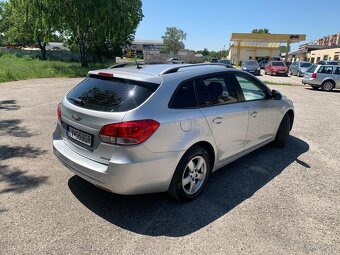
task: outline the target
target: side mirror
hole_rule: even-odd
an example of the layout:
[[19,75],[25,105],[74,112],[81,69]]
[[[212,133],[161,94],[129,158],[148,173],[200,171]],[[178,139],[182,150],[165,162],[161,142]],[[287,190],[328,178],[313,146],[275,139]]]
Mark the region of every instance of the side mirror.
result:
[[272,90],[272,95],[271,95],[273,100],[281,100],[282,98],[282,97],[281,93],[276,90]]

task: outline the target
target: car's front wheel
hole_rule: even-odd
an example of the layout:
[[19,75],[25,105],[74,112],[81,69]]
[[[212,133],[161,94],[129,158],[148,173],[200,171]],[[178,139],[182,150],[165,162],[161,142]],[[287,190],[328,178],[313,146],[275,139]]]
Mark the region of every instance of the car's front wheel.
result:
[[169,194],[176,199],[182,201],[188,201],[196,197],[201,193],[205,186],[211,171],[210,159],[209,155],[206,150],[199,146],[195,146],[188,150],[184,155],[180,161],[176,169],[169,188],[168,191]]
[[276,146],[283,147],[287,142],[289,136],[290,130],[290,126],[291,122],[290,118],[288,114],[286,114],[282,120],[281,122],[275,138],[274,143]]

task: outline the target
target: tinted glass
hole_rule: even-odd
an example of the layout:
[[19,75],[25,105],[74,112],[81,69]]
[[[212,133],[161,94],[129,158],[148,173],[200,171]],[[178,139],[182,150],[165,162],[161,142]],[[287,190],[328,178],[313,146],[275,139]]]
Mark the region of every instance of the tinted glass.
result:
[[313,65],[309,68],[308,68],[306,72],[311,73],[312,73],[316,70],[317,66],[315,65]]
[[248,75],[237,73],[239,74],[235,74],[239,84],[243,92],[244,97],[246,101],[258,100],[265,99],[267,94],[266,93],[266,89],[263,87],[256,81],[249,76]]
[[335,72],[334,70],[334,74],[340,75],[340,67],[336,67]]
[[308,67],[312,65],[311,63],[300,63],[300,67]]
[[154,84],[139,83],[139,82],[123,79],[114,78],[96,77],[91,76],[87,78],[72,90],[67,96],[68,101],[80,107],[93,110],[108,112],[118,112],[127,111],[137,107],[145,101],[153,92],[158,85]]
[[246,61],[245,60],[244,65],[253,66],[257,66],[258,64],[258,62],[254,61]]
[[331,66],[321,66],[319,70],[318,69],[318,73],[331,74],[332,74],[333,70],[333,67]]
[[225,81],[224,76],[221,75],[197,80],[196,85],[197,92],[198,96],[199,106],[205,106],[209,104],[212,105],[218,105],[232,103],[237,102],[237,97],[235,89],[231,83]]
[[283,62],[272,62],[272,66],[285,66]]
[[180,86],[176,92],[175,96],[172,103],[172,108],[182,108],[180,109],[186,108],[190,108],[197,107],[194,89],[193,82],[191,81],[189,82],[187,82],[181,85]]

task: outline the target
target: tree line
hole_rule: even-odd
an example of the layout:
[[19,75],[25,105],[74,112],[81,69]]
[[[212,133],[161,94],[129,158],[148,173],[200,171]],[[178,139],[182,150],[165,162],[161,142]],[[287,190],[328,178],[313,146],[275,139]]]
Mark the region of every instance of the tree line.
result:
[[30,0],[9,0],[6,2],[0,2],[0,44],[31,45],[37,45],[41,51],[41,58],[46,60],[46,45],[52,41],[62,41],[72,50],[78,50],[80,54],[81,66],[88,66],[88,53],[95,56],[100,61],[104,56],[109,58],[121,53],[122,47],[131,43],[134,38],[135,30],[143,17],[141,0]]

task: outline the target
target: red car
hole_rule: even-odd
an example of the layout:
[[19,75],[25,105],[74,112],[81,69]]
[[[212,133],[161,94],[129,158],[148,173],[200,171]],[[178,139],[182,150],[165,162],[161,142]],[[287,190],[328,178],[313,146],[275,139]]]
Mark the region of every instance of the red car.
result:
[[281,75],[288,76],[288,67],[281,61],[270,61],[265,67],[265,74],[274,75]]

